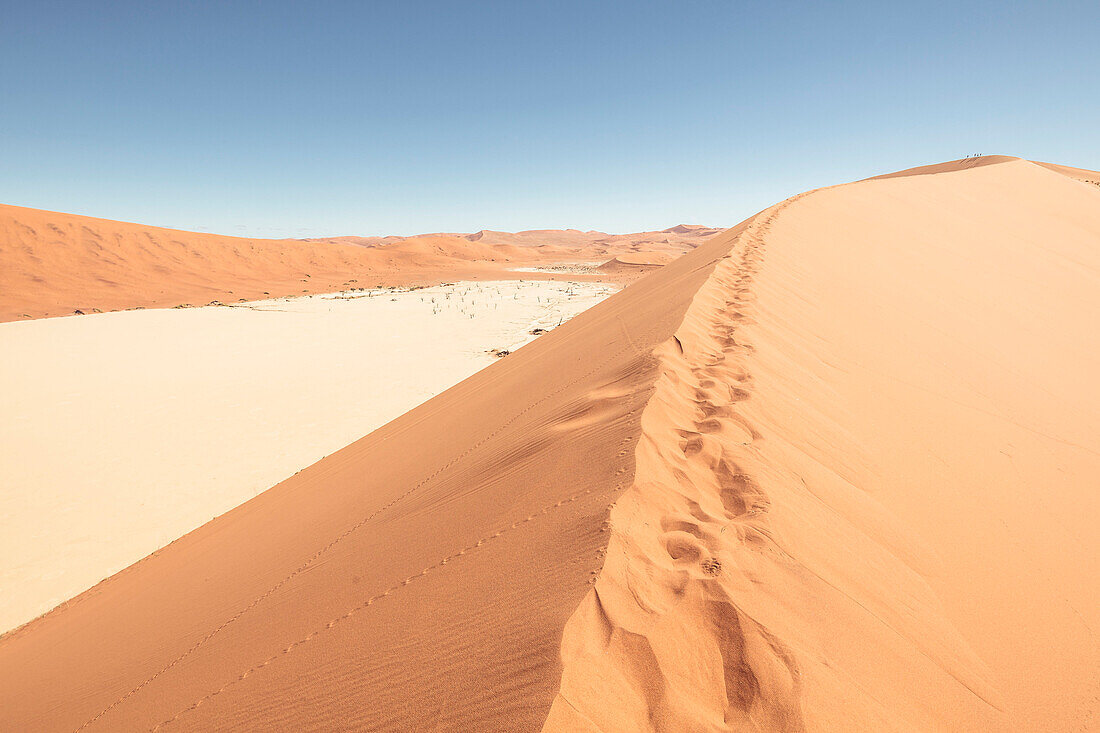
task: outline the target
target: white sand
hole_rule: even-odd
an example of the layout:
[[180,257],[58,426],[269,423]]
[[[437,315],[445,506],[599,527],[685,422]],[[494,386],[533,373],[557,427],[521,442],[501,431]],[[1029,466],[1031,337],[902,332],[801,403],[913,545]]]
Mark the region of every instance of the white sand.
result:
[[511,282],[459,283],[405,292],[377,291],[277,300],[226,307],[132,311],[0,324],[0,632],[25,622],[423,402],[496,360],[489,349],[513,350],[532,339],[533,327],[550,329],[610,295],[616,288],[601,283]]

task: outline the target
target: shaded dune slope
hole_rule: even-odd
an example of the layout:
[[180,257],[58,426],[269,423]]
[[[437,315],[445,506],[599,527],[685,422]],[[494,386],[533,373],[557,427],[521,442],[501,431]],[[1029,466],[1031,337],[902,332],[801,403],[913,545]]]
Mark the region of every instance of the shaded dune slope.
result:
[[1100,475],[1098,301],[1100,189],[1024,161],[1011,159],[822,189],[787,200],[706,243],[470,379],[0,640],[0,730],[668,730],[1086,730],[1097,703],[1097,557],[1095,476]]
[[1036,164],[1082,182],[1100,186],[1100,171],[1048,163],[1038,161],[1034,161]]
[[987,156],[972,157],[936,164],[915,167],[873,177],[865,180],[880,180],[892,178],[900,178],[941,173],[954,172],[1019,160],[1016,156],[991,155]]

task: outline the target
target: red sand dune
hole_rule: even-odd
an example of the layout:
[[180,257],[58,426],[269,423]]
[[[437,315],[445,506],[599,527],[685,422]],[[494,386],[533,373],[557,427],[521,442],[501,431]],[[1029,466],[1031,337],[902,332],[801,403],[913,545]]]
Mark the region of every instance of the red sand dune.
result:
[[[231,302],[386,285],[430,284],[465,278],[516,278],[506,267],[570,259],[588,260],[647,248],[680,254],[719,230],[683,226],[670,230],[613,236],[597,232],[547,231],[510,233],[482,232],[475,235],[446,234],[381,238],[341,237],[322,240],[261,240],[188,232],[10,206],[0,206],[0,321],[136,308],[207,304],[213,300]],[[525,279],[553,276],[525,273]]]
[[641,251],[618,255],[598,267],[601,272],[610,273],[642,269],[650,269],[662,266],[676,258],[672,253],[660,251]]
[[1100,593],[1097,587],[1100,450],[1100,188],[1026,161],[1008,158],[983,165],[960,161],[921,175],[875,179],[798,195],[725,232],[445,393],[0,640],[0,730],[765,730],[1089,730],[1098,720]]

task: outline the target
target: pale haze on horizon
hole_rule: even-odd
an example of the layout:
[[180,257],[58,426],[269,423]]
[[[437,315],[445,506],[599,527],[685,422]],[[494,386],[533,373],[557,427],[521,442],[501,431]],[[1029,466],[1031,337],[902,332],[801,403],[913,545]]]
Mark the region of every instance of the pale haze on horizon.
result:
[[664,228],[682,222],[724,227],[798,191],[977,153],[1013,155],[1100,169],[1100,97],[1096,93],[1095,29],[1100,28],[1100,4],[1084,2],[883,4],[615,3],[197,3],[172,8],[136,3],[7,3],[0,29],[0,202],[183,229],[270,238],[574,227],[619,232]]

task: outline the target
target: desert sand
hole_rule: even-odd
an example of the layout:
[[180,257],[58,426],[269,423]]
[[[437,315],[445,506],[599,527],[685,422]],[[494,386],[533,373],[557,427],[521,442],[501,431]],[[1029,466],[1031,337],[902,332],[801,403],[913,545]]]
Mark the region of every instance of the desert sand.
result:
[[[355,287],[430,285],[459,280],[522,278],[512,268],[556,261],[607,260],[621,254],[656,251],[671,257],[689,250],[720,230],[684,224],[663,231],[616,235],[572,230],[542,230],[512,233],[483,231],[472,234],[435,234],[406,237],[338,237],[316,240],[263,240],[190,232],[12,206],[0,207],[0,322],[140,308],[191,306],[340,291]],[[596,273],[586,279],[627,283],[653,268],[636,272]],[[550,280],[559,276],[550,272],[541,276]]]
[[673,341],[659,346],[660,378],[644,413],[634,483],[611,512],[612,535],[600,581],[568,623],[563,644],[565,674],[546,729],[979,730],[1083,730],[1095,725],[1100,653],[1093,630],[1100,627],[1100,541],[1093,527],[1100,512],[1100,392],[1093,377],[1100,369],[1100,192],[1022,160],[1003,159],[981,166],[944,166],[798,196],[756,217],[696,296]]
[[261,301],[229,307],[144,310],[1,324],[0,401],[0,512],[6,529],[0,536],[0,633],[24,623],[398,416],[496,360],[494,352],[514,350],[537,337],[532,330],[550,330],[609,295],[615,288],[593,283],[503,281],[454,284],[414,290],[384,290]]
[[1058,731],[1095,729],[1100,719],[1100,592],[1098,588],[1100,431],[1100,188],[1080,176],[1016,158],[966,160],[814,191],[788,199],[708,241],[537,340],[0,640],[0,728],[19,730],[741,730]]

